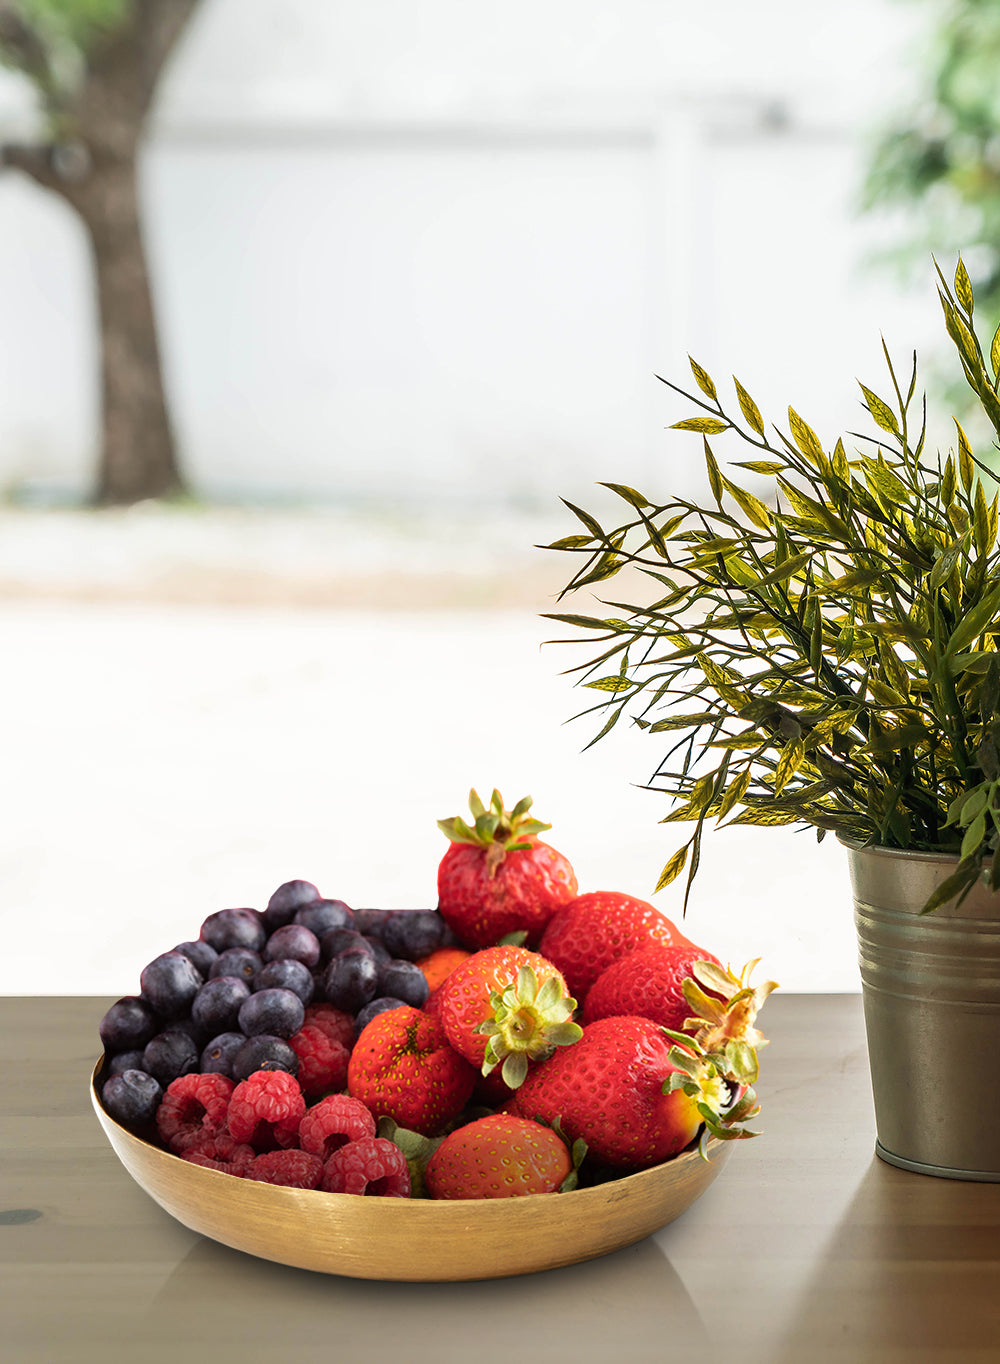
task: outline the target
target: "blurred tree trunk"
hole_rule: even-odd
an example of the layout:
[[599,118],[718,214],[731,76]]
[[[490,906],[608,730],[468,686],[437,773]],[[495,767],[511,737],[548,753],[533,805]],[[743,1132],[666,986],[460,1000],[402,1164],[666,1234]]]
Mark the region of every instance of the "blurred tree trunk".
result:
[[47,144],[2,147],[2,163],[23,170],[38,183],[62,195],[82,215],[92,246],[100,324],[102,391],[102,449],[93,500],[103,504],[127,504],[184,491],[164,392],[154,308],[148,273],[137,187],[137,155],[160,72],[199,0],[131,0],[116,27],[100,32],[86,48],[84,74],[70,96],[57,89],[43,40],[13,0],[0,0],[0,47],[32,79],[46,101],[55,135]]

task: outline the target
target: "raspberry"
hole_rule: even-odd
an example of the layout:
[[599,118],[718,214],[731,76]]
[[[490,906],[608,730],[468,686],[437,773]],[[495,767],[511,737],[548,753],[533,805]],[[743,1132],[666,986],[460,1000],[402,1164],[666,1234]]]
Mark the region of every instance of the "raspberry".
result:
[[376,1128],[374,1117],[363,1103],[345,1094],[337,1094],[323,1099],[307,1111],[299,1127],[299,1142],[302,1149],[327,1161],[334,1152],[348,1143],[375,1136]]
[[216,1073],[202,1074],[194,1073],[179,1077],[169,1084],[157,1111],[156,1120],[160,1136],[173,1152],[181,1153],[201,1137],[213,1137],[224,1130],[229,1103],[234,1089],[233,1081],[227,1077]]
[[229,1106],[228,1123],[230,1133],[239,1141],[248,1141],[257,1151],[272,1150],[276,1147],[288,1148],[295,1144],[298,1128],[305,1110],[305,1102],[296,1079],[286,1072],[259,1070],[235,1086]]
[[303,1026],[310,1025],[320,1028],[328,1037],[339,1042],[350,1052],[354,1044],[355,1034],[353,1016],[327,1003],[315,1003],[306,1008]]
[[260,1182],[303,1189],[317,1189],[323,1173],[323,1162],[316,1156],[298,1149],[289,1149],[268,1152],[257,1155],[252,1162],[247,1177]]
[[410,1177],[408,1165],[402,1151],[386,1138],[365,1137],[348,1143],[335,1151],[325,1163],[320,1187],[327,1192],[406,1198],[410,1196]]
[[299,1068],[297,1078],[304,1095],[310,1097],[346,1088],[349,1057],[348,1049],[317,1025],[307,1023],[289,1039],[289,1045],[299,1058]]
[[242,1177],[248,1174],[256,1153],[249,1144],[237,1142],[228,1132],[223,1131],[213,1137],[204,1136],[197,1139],[181,1153],[184,1159],[203,1166]]

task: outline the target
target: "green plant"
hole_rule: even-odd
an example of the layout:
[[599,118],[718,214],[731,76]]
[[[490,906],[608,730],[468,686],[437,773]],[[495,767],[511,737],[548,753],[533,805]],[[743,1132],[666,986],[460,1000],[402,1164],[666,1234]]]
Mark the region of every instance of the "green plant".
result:
[[[689,894],[706,820],[735,824],[812,826],[820,839],[830,830],[849,842],[955,853],[957,870],[926,905],[928,910],[971,888],[981,874],[1000,887],[1000,558],[995,478],[977,456],[956,420],[956,449],[943,456],[925,451],[926,401],[916,401],[917,357],[904,390],[886,351],[894,402],[860,385],[877,432],[849,454],[842,438],[829,453],[807,422],[789,407],[789,433],[768,426],[748,391],[734,378],[738,415],[722,404],[712,378],[692,359],[697,394],[662,380],[700,409],[673,426],[701,436],[712,497],[706,506],[678,497],[659,504],[621,483],[603,484],[631,508],[626,521],[607,531],[592,514],[566,502],[585,529],[547,546],[583,560],[560,596],[606,581],[628,568],[654,590],[649,605],[602,600],[607,616],[547,613],[548,618],[589,632],[601,646],[597,657],[573,670],[601,699],[580,714],[605,713],[600,739],[626,714],[644,731],[673,739],[648,785],[676,801],[663,822],[693,821],[695,830],[664,866],[657,890],[687,870]],[[1000,435],[1000,330],[985,355],[974,331],[972,286],[960,260],[952,289],[938,271],[946,325],[969,383],[993,429]],[[755,455],[732,466],[773,480],[773,505],[766,504],[721,467],[708,440],[733,432]]]

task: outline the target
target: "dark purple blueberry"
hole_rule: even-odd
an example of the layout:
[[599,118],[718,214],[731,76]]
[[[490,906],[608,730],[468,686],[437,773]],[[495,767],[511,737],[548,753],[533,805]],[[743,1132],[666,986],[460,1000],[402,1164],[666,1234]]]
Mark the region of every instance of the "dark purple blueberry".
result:
[[283,884],[273,893],[263,914],[270,930],[282,926],[292,921],[298,909],[305,905],[321,898],[319,890],[310,882],[302,880],[293,880]]
[[237,1032],[225,1032],[213,1038],[202,1051],[198,1069],[203,1073],[219,1073],[232,1077],[234,1059],[237,1053],[248,1040],[244,1034]]
[[261,957],[256,951],[245,948],[232,948],[221,952],[210,972],[210,978],[217,978],[221,976],[232,976],[246,981],[249,985],[264,963]]
[[232,1063],[232,1078],[237,1081],[246,1079],[258,1070],[281,1070],[297,1076],[299,1063],[298,1058],[287,1042],[276,1036],[263,1034],[249,1038],[235,1053]]
[[163,1088],[153,1075],[138,1069],[128,1069],[122,1072],[111,1075],[103,1086],[101,1097],[105,1108],[114,1120],[129,1128],[143,1128],[154,1122],[158,1106],[163,1096]]
[[320,958],[320,945],[316,935],[304,926],[292,923],[276,929],[271,935],[265,946],[263,955],[266,962],[286,958],[295,959],[310,967],[318,963]]
[[337,928],[354,928],[354,914],[352,909],[342,901],[319,899],[301,907],[296,911],[292,922],[306,927],[319,938],[331,930]]
[[404,1001],[398,998],[382,996],[373,1000],[356,1013],[354,1024],[355,1036],[359,1035],[367,1024],[375,1017],[384,1012],[406,1006]]
[[300,961],[290,958],[283,958],[265,964],[253,979],[252,987],[254,991],[272,988],[292,990],[306,1006],[311,1003],[315,994],[315,985],[312,970]]
[[153,1076],[165,1089],[173,1079],[196,1070],[200,1059],[200,1048],[189,1034],[178,1029],[169,1029],[152,1038],[144,1050],[142,1070]]
[[270,988],[251,994],[240,1008],[238,1018],[239,1029],[249,1037],[263,1034],[287,1038],[299,1031],[304,1021],[305,1007],[298,995],[287,989]]
[[99,1032],[104,1048],[108,1053],[142,1048],[158,1030],[160,1025],[153,1009],[147,1001],[137,996],[130,996],[117,1000],[106,1012],[99,1025]]
[[267,930],[260,916],[255,910],[247,908],[227,908],[209,915],[204,921],[200,930],[200,938],[221,953],[230,948],[248,948],[258,952],[266,941]]
[[382,909],[364,908],[353,911],[356,930],[366,936],[381,936],[382,928],[387,919],[396,911]]
[[362,934],[352,929],[342,928],[331,930],[323,936],[320,943],[322,960],[329,960],[347,950],[356,949],[372,952],[368,941]]
[[207,1037],[211,1037],[223,1032],[232,1031],[236,1026],[240,1008],[250,994],[250,986],[243,978],[231,976],[217,976],[206,982],[201,988],[192,1003],[191,1018]]
[[158,956],[144,968],[140,977],[141,994],[155,1012],[163,1019],[177,1018],[187,1013],[194,997],[203,982],[203,978],[188,957],[176,951],[171,951]]
[[108,1074],[119,1074],[127,1070],[142,1070],[143,1049],[133,1049],[113,1055],[108,1064]]
[[205,942],[197,940],[178,943],[173,950],[181,953],[189,958],[205,980],[209,977],[212,966],[218,955],[217,950]]
[[200,1026],[190,1016],[169,1021],[164,1030],[176,1031],[186,1033],[194,1042],[199,1050],[203,1047],[210,1033]]
[[381,939],[369,936],[364,938],[363,941],[380,966],[394,959]]
[[338,1008],[353,1015],[376,997],[378,983],[378,964],[367,949],[351,948],[331,959],[324,976],[323,990],[326,1000]]
[[400,999],[405,1003],[421,1009],[426,1002],[429,994],[429,986],[426,978],[420,968],[414,963],[404,959],[394,959],[382,965],[379,972],[378,989],[384,995]]
[[404,910],[394,914],[383,923],[380,936],[393,957],[413,961],[423,958],[441,946],[445,928],[444,920],[435,910]]

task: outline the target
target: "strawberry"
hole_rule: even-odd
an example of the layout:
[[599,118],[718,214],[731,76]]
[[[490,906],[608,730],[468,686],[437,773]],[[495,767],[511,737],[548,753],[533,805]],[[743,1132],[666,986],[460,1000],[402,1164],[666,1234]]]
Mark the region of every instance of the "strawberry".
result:
[[426,1187],[432,1198],[453,1200],[514,1197],[532,1194],[553,1193],[575,1186],[575,1168],[582,1154],[582,1146],[571,1154],[565,1142],[552,1128],[510,1114],[496,1114],[479,1119],[459,1128],[446,1137],[428,1161],[425,1173]]
[[428,982],[429,992],[434,993],[457,966],[471,954],[465,949],[453,947],[443,947],[416,961],[416,965],[420,968]]
[[618,892],[599,891],[580,895],[555,914],[543,934],[538,950],[558,967],[563,974],[573,995],[583,1004],[590,988],[607,967],[631,951],[652,943],[692,945],[672,922],[649,903]]
[[515,1089],[527,1072],[528,1062],[549,1055],[555,1047],[565,1046],[579,1039],[581,1028],[570,1020],[577,1003],[567,995],[564,977],[549,961],[524,947],[499,945],[474,953],[451,973],[439,990],[435,1008],[451,1046],[485,1075],[501,1063],[504,1083]]
[[687,944],[666,945],[655,943],[640,948],[620,958],[604,970],[587,993],[583,1014],[585,1024],[600,1018],[615,1015],[635,1015],[644,1017],[676,1031],[681,1031],[693,1011],[683,992],[683,982],[690,976],[695,962],[708,961],[721,968],[721,963],[711,954]]
[[347,1078],[348,1094],[362,1102],[376,1116],[388,1115],[402,1127],[427,1135],[439,1133],[462,1109],[470,1098],[476,1077],[475,1068],[449,1046],[441,1021],[412,1006],[404,1006],[377,1014],[362,1030],[351,1054]]
[[551,826],[527,817],[532,798],[524,797],[509,813],[495,789],[488,810],[473,789],[468,797],[474,822],[471,826],[458,816],[437,823],[452,843],[438,867],[439,912],[462,943],[471,948],[488,947],[516,932],[525,932],[528,944],[536,945],[550,917],[577,894],[577,880],[568,859],[536,837]]
[[676,1073],[686,1081],[692,1079],[678,1064],[675,1055],[679,1050],[658,1025],[646,1018],[617,1016],[597,1020],[585,1027],[582,1039],[534,1068],[507,1106],[508,1113],[550,1123],[558,1119],[569,1140],[583,1139],[595,1161],[613,1168],[631,1170],[649,1167],[679,1153],[695,1139],[703,1121],[702,1104],[719,1113],[730,1101],[725,1079],[715,1073],[703,1076],[698,1096],[678,1088],[663,1092]]

